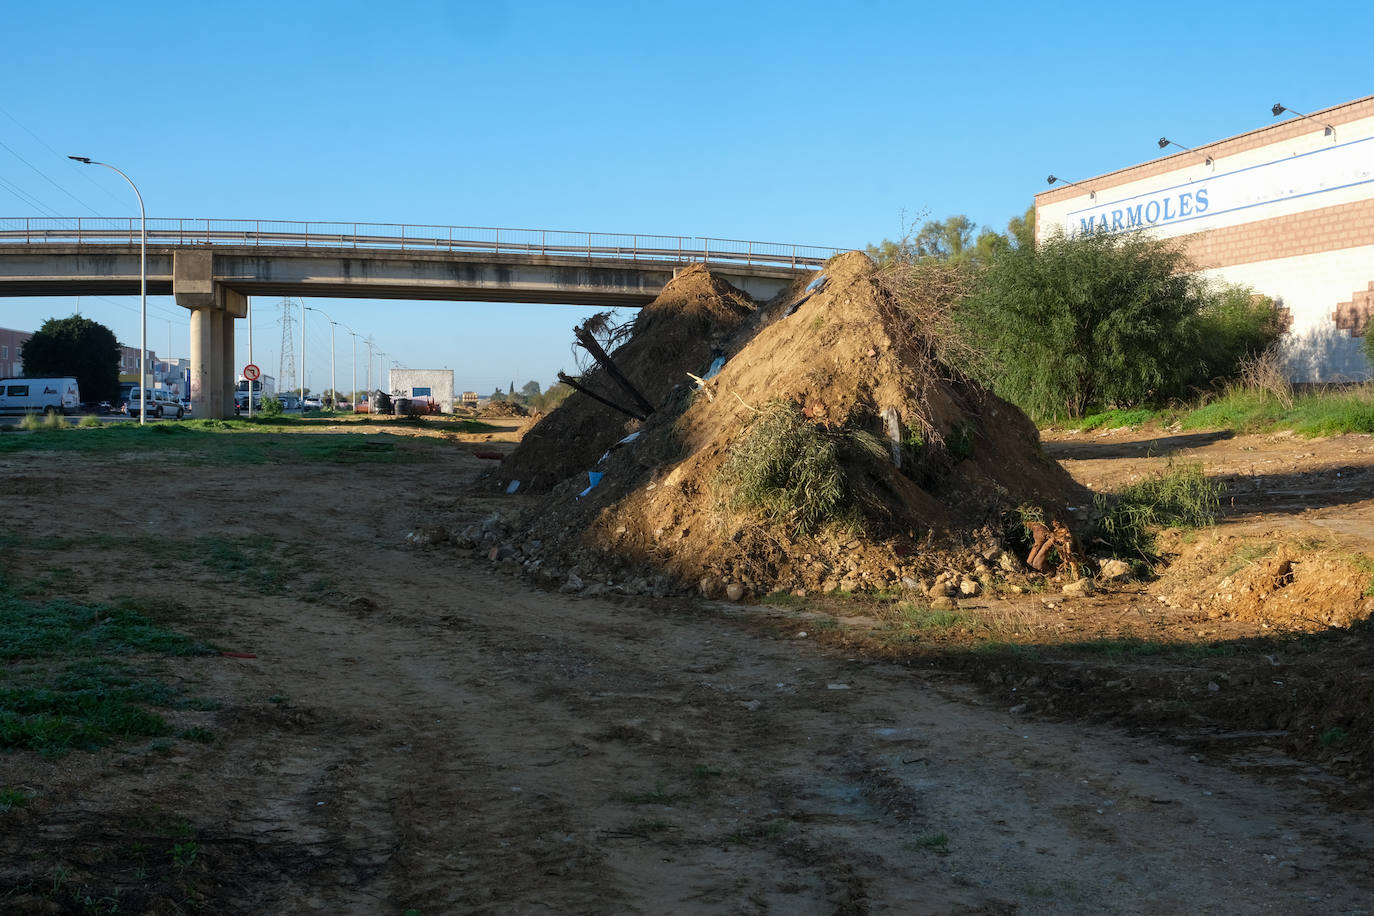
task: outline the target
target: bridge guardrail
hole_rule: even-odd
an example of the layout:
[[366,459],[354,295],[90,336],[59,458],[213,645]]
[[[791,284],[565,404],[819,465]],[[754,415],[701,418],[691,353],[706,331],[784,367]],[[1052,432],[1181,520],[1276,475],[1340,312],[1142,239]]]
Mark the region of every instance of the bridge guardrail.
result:
[[[813,270],[844,249],[718,238],[625,234],[548,230],[368,223],[153,218],[146,221],[149,244],[279,247],[290,246],[342,249],[514,253],[577,257],[603,257],[673,263],[720,263]],[[141,222],[136,218],[70,217],[0,218],[0,243],[61,244],[138,243]]]

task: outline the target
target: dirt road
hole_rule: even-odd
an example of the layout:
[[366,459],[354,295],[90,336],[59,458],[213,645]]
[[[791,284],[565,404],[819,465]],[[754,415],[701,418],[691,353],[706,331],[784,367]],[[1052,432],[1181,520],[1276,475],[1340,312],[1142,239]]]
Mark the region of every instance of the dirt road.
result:
[[[538,590],[448,546],[408,549],[406,536],[424,523],[459,528],[510,502],[468,495],[466,485],[484,466],[459,447],[427,447],[420,462],[400,468],[266,466],[246,486],[243,466],[169,461],[161,479],[189,496],[163,502],[82,482],[92,458],[73,453],[0,455],[16,541],[4,566],[8,576],[37,575],[48,564],[43,544],[63,540],[62,567],[80,572],[66,589],[84,601],[120,595],[175,597],[213,627],[217,644],[241,657],[201,656],[168,662],[168,674],[223,703],[217,711],[184,714],[214,731],[212,744],[179,742],[169,751],[135,747],[47,759],[21,751],[0,755],[0,784],[32,788],[35,802],[0,816],[0,907],[12,912],[419,913],[1366,913],[1374,911],[1374,833],[1363,815],[1324,808],[1316,767],[1268,780],[1210,765],[1158,740],[1082,723],[1041,721],[975,691],[954,675],[849,655],[823,645],[786,611],[697,602],[586,598]],[[227,544],[253,556],[266,536],[273,576],[219,569],[202,551],[177,551],[152,576],[104,575],[127,549],[111,532],[153,533],[173,544]],[[177,878],[150,885],[127,862],[132,846],[162,843],[169,822],[194,835],[200,854]],[[73,905],[81,888],[106,909]]]

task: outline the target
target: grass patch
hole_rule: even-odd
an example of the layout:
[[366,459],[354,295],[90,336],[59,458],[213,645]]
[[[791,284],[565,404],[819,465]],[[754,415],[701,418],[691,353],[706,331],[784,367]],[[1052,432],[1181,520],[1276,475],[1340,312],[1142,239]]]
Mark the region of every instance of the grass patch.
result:
[[917,841],[917,845],[922,848],[933,851],[944,856],[949,853],[949,848],[950,838],[945,832],[938,832],[921,837]]
[[202,707],[206,704],[155,678],[143,668],[146,656],[178,656],[213,653],[213,648],[164,627],[131,603],[85,605],[63,600],[32,604],[9,592],[0,597],[0,658],[8,663],[0,673],[0,750],[27,749],[47,755],[61,755],[75,749],[93,750],[114,742],[166,736],[172,731],[158,709]]
[[958,610],[936,610],[924,605],[908,602],[901,602],[895,608],[899,616],[898,621],[901,628],[925,631],[943,631],[955,629],[971,629],[980,624],[978,618]]
[[386,433],[334,433],[310,435],[313,420],[293,418],[257,421],[208,419],[153,423],[141,426],[135,423],[105,423],[76,435],[58,434],[44,427],[29,436],[10,436],[0,439],[0,454],[18,451],[78,452],[97,456],[175,450],[185,465],[230,464],[350,465],[400,463],[419,459],[424,449],[441,447],[442,439],[409,437],[402,439]]
[[1374,386],[1367,384],[1358,387],[1336,391],[1309,392],[1286,400],[1264,391],[1233,388],[1216,400],[1185,413],[1181,422],[1183,429],[1230,429],[1240,432],[1264,432],[1287,429],[1305,437],[1331,436],[1352,433],[1374,433]]
[[739,826],[727,837],[727,841],[732,844],[741,845],[763,842],[776,842],[786,836],[792,830],[792,824],[789,820],[778,819],[759,824]]
[[1260,560],[1273,556],[1277,553],[1277,545],[1271,541],[1266,543],[1247,543],[1242,545],[1233,553],[1231,561],[1221,574],[1224,576],[1230,576]]
[[257,594],[273,594],[281,592],[292,578],[296,565],[281,556],[283,549],[280,544],[261,538],[249,536],[235,538],[213,535],[196,539],[188,544],[186,554],[190,558],[197,560],[210,573],[221,580],[236,583]]
[[1347,732],[1343,729],[1339,727],[1333,727],[1323,731],[1319,737],[1320,742],[1325,746],[1337,746],[1344,742],[1348,736]]
[[672,807],[680,801],[688,800],[688,795],[668,791],[664,782],[659,780],[652,791],[646,792],[637,792],[627,791],[622,793],[622,800],[628,804],[641,805],[651,804]]
[[8,786],[0,786],[0,814],[6,813],[14,808],[26,806],[33,797],[31,793],[18,787]]
[[1165,469],[1126,488],[1114,495],[1100,494],[1094,498],[1097,508],[1103,513],[1102,536],[1118,555],[1140,556],[1151,562],[1155,559],[1155,533],[1162,528],[1195,528],[1211,525],[1215,519],[1224,485],[1207,478],[1200,463],[1176,465],[1171,461]]

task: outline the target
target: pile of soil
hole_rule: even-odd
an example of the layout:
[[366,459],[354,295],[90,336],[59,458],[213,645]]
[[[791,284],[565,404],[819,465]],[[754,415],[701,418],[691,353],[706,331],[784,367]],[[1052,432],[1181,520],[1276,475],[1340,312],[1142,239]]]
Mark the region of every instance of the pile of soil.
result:
[[1263,630],[1317,632],[1330,628],[1347,628],[1374,615],[1374,572],[1369,557],[1355,550],[1333,550],[1330,544],[1285,535],[1280,529],[1240,539],[1233,534],[1212,532],[1191,546],[1181,543],[1182,534],[1168,531],[1162,536],[1169,555],[1176,558],[1150,589],[1163,602],[1176,606],[1195,606],[1210,618],[1258,623]]
[[518,417],[525,417],[530,415],[529,409],[517,401],[509,400],[495,400],[488,402],[479,409],[472,412],[473,416],[495,418]]
[[[705,375],[714,359],[729,355],[737,330],[756,310],[749,296],[697,264],[680,272],[654,301],[639,311],[631,337],[611,354],[615,367],[656,410],[654,418],[674,412],[674,400],[684,397],[692,385],[692,375]],[[642,428],[640,421],[579,391],[535,424],[502,466],[498,481],[503,489],[518,480],[520,493],[542,493],[575,476],[586,482],[585,472],[594,468],[605,453],[627,435]],[[610,401],[633,411],[633,401],[604,370],[598,367],[583,376],[580,383]]]
[[[819,277],[760,307],[700,266],[683,273],[640,315],[631,338],[612,355],[617,366],[657,408],[644,422],[634,421],[579,393],[533,426],[498,474],[500,486],[548,494],[541,508],[507,527],[526,568],[550,578],[665,576],[672,582],[734,597],[778,591],[906,587],[925,591],[939,572],[969,593],[1025,570],[1024,514],[1081,528],[1089,501],[1081,488],[1042,452],[1036,428],[1021,411],[940,362],[909,304],[898,303],[871,260],[855,251],[831,260]],[[831,526],[812,533],[729,506],[718,472],[753,420],[780,403],[795,405],[812,423],[829,432],[862,431],[892,450],[889,458],[863,470],[874,501],[859,529]],[[717,375],[698,383],[716,358],[725,360]],[[609,393],[605,379],[586,380]],[[589,490],[589,470],[602,476]]]

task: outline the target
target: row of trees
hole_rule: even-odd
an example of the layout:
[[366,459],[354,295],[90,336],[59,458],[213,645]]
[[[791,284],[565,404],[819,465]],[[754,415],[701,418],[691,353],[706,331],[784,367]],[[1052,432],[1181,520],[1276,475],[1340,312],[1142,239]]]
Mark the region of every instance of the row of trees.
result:
[[504,402],[517,403],[533,410],[548,412],[563,402],[571,394],[572,389],[561,382],[556,383],[543,391],[538,382],[530,380],[517,390],[512,380],[508,391],[502,391],[498,386],[489,398],[493,402]]
[[992,389],[1038,419],[1081,416],[1094,409],[1160,405],[1236,377],[1244,363],[1274,345],[1286,328],[1273,302],[1245,287],[1208,282],[1197,275],[1177,245],[1139,233],[1066,236],[1058,231],[1036,244],[1033,208],[1009,223],[1006,234],[985,229],[976,235],[973,223],[962,215],[925,223],[902,239],[869,247],[869,252],[888,271],[919,271],[932,265],[961,270],[967,291],[954,309],[952,324],[964,365]]

